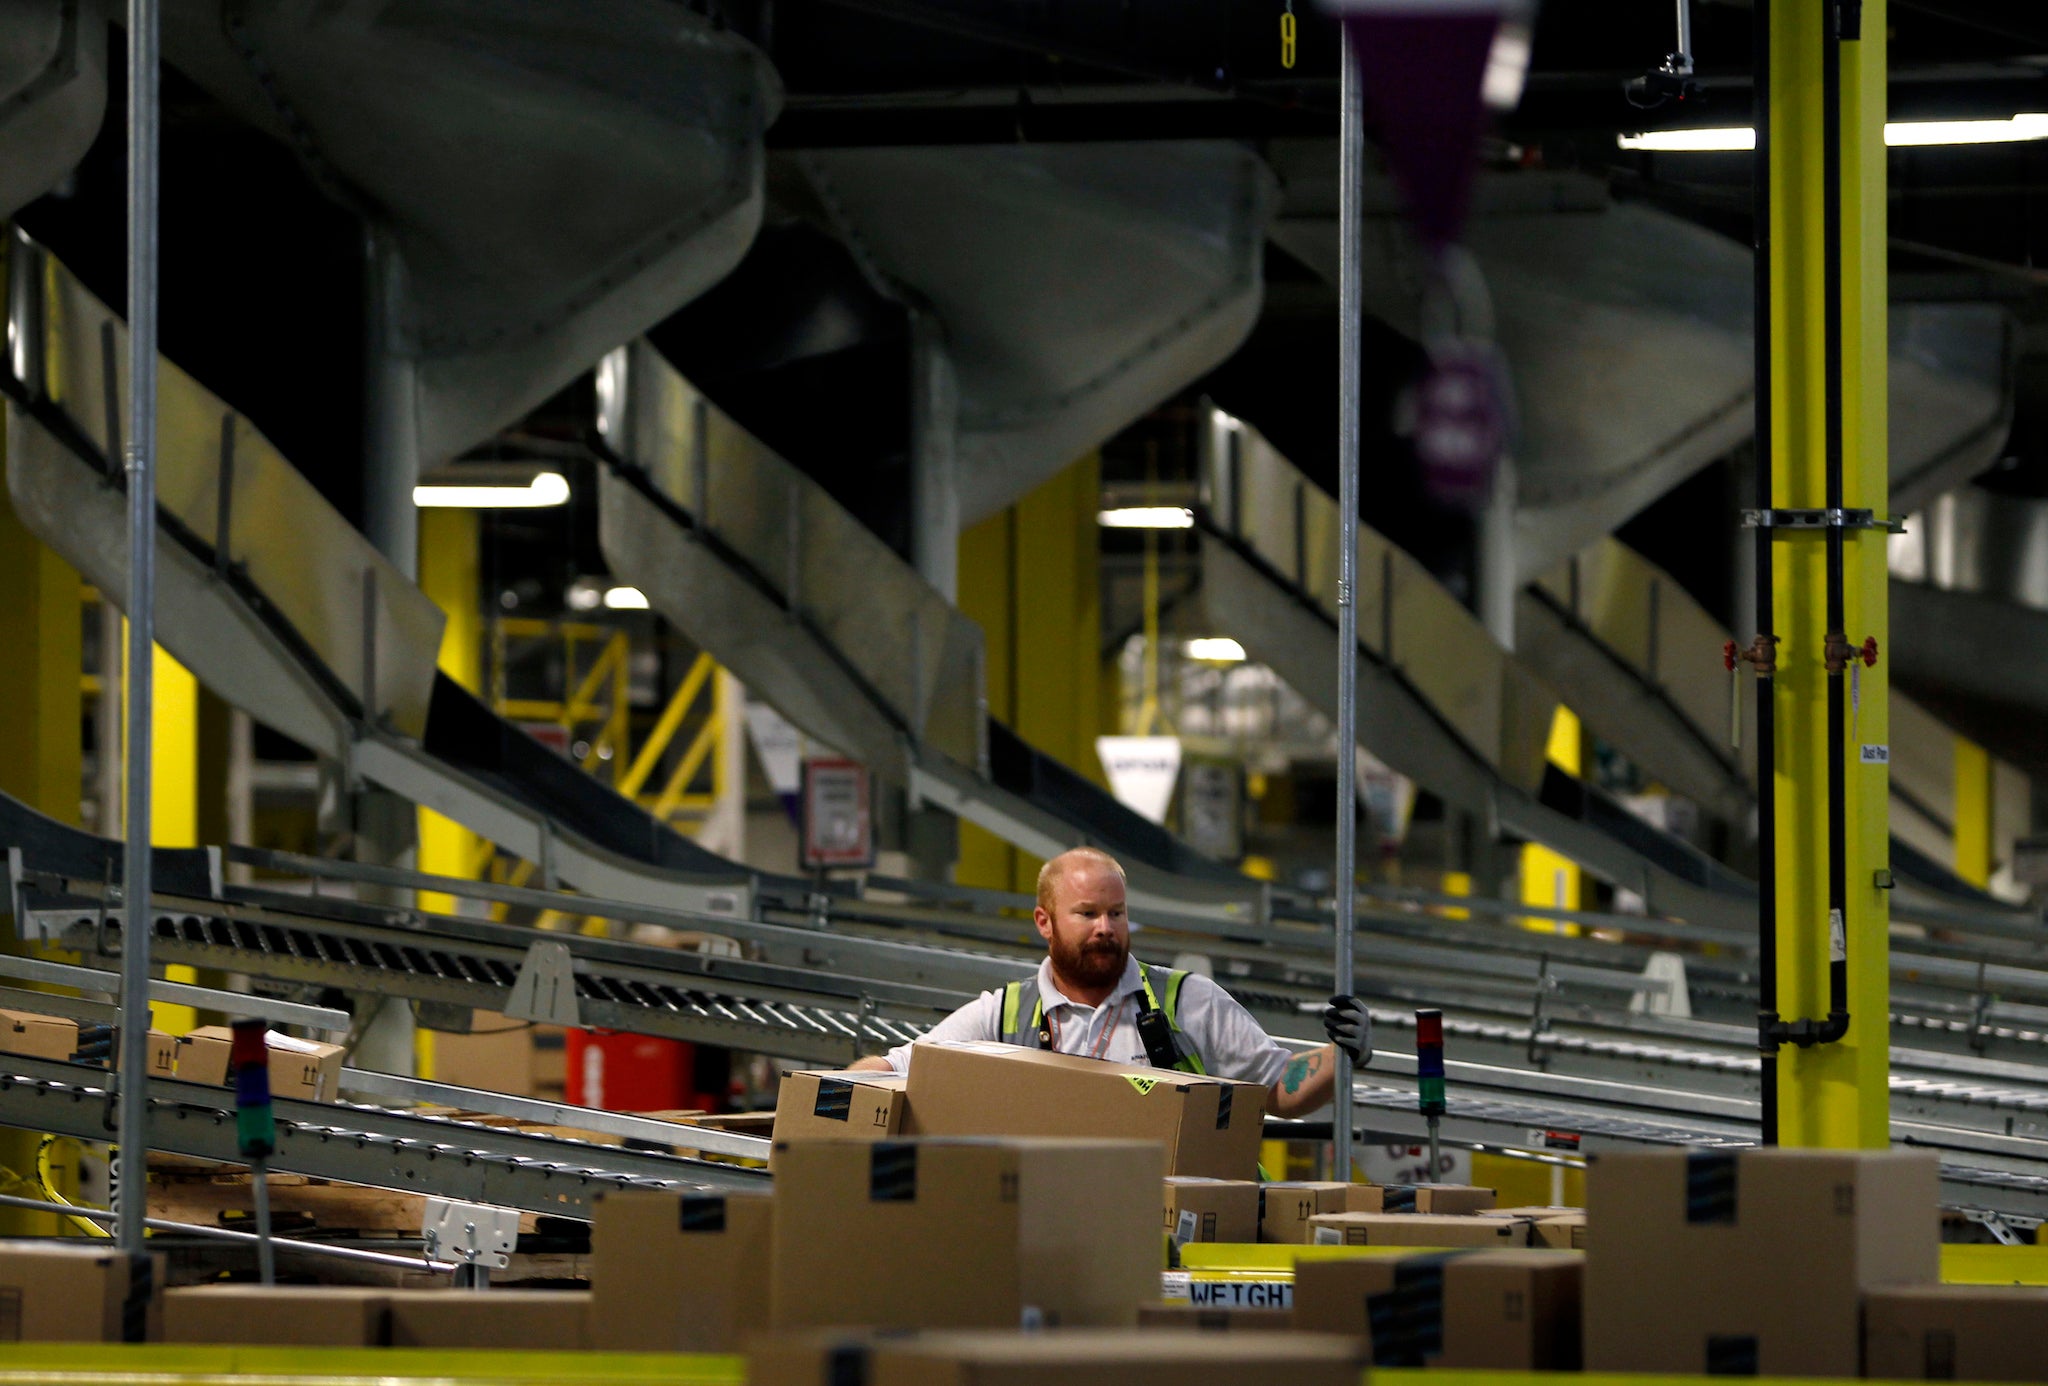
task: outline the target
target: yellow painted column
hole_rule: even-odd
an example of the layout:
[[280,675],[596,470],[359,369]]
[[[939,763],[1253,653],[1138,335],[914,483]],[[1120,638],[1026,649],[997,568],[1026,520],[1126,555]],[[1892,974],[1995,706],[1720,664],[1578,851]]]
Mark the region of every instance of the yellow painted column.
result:
[[[150,840],[153,846],[179,848],[199,847],[199,687],[196,678],[159,645],[154,650],[151,708],[151,737]],[[172,1034],[186,1034],[199,1024],[195,1008],[154,1002],[151,1009],[153,1027]],[[165,970],[166,979],[190,983],[198,979],[195,968],[171,964]],[[126,756],[125,682],[119,683],[124,706],[122,755]],[[126,649],[126,621],[122,621],[122,649]]]
[[1954,870],[1963,879],[1980,888],[1987,887],[1994,869],[1995,798],[1992,763],[1987,749],[1959,735],[1954,740]]
[[[1583,878],[1579,864],[1548,847],[1532,843],[1521,848],[1520,869],[1520,891],[1522,904],[1575,910],[1581,907]],[[1560,704],[1555,711],[1546,754],[1551,764],[1578,778],[1583,772],[1583,730],[1579,717]],[[1577,933],[1577,926],[1541,917],[1524,917],[1523,926],[1535,932]]]
[[[1104,726],[1100,637],[1099,457],[1090,453],[1006,509],[961,534],[958,571],[959,606],[983,628],[985,684],[990,716],[1006,723],[1030,744],[1098,783],[1104,782],[1093,740]],[[1031,891],[1039,862],[972,824],[962,822],[956,878],[960,883],[1000,889]]]
[[[482,686],[484,631],[481,594],[480,517],[476,511],[430,507],[419,512],[419,577],[421,590],[441,607],[447,618],[438,658],[439,669],[472,693]],[[427,808],[418,809],[418,864],[422,873],[466,878],[474,874],[484,841],[465,827]],[[433,1078],[433,1032],[423,1027],[415,1031],[416,1072],[423,1078]],[[419,907],[429,912],[452,913],[456,907],[455,898],[439,892],[420,892]]]
[[[64,824],[81,825],[83,750],[81,733],[83,660],[80,576],[20,524],[0,476],[0,605],[0,711],[0,790]],[[31,1179],[40,1133],[0,1129],[0,1167]],[[0,1208],[0,1235],[55,1235],[65,1229],[52,1217]],[[20,950],[10,931],[0,937],[0,949]]]
[[[1783,1145],[1876,1148],[1888,1145],[1888,1053],[1887,898],[1877,874],[1888,868],[1888,628],[1886,534],[1857,528],[1844,531],[1844,636],[1851,647],[1874,635],[1884,657],[1855,677],[1857,707],[1845,715],[1842,744],[1834,744],[1828,721],[1826,531],[1781,531],[1774,544],[1774,633],[1780,638],[1774,698],[1779,1014],[1789,1020],[1824,1018],[1828,1012],[1831,939],[1827,810],[1830,758],[1846,754],[1843,946],[1846,952],[1848,1031],[1840,1043],[1779,1050],[1779,1138]],[[1827,506],[1826,457],[1828,239],[1824,215],[1823,26],[1836,7],[1823,0],[1780,0],[1771,10],[1770,132],[1773,507],[1818,510]],[[1884,0],[1868,0],[1861,8],[1861,36],[1840,42],[1840,370],[1844,507],[1887,513],[1887,314]]]

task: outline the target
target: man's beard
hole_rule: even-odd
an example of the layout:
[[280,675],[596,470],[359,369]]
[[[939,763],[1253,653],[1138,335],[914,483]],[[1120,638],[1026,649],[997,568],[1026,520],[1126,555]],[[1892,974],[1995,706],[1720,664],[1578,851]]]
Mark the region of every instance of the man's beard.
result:
[[1092,987],[1109,985],[1120,979],[1125,969],[1128,947],[1114,938],[1086,939],[1078,943],[1067,941],[1055,934],[1051,944],[1052,962],[1059,975],[1079,985]]

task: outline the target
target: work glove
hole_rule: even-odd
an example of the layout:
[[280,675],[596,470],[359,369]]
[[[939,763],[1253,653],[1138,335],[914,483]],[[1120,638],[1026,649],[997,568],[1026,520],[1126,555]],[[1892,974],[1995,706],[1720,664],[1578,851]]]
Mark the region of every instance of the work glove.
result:
[[1331,997],[1323,1013],[1323,1024],[1330,1041],[1347,1055],[1355,1067],[1369,1062],[1372,1055],[1370,1014],[1354,996],[1341,994]]

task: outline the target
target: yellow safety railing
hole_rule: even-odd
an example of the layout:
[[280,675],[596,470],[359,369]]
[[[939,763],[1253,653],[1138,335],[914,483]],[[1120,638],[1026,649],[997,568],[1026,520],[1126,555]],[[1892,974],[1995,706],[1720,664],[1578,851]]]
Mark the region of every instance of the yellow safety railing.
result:
[[[729,789],[725,759],[713,754],[728,729],[716,692],[717,666],[708,654],[698,653],[643,738],[634,744],[630,683],[632,641],[628,631],[598,623],[503,617],[491,623],[491,701],[496,712],[511,720],[559,726],[574,748],[580,733],[586,737],[577,762],[664,823],[685,829],[711,811]],[[559,642],[566,696],[557,699],[508,696],[506,689],[507,653],[513,641]],[[538,868],[532,861],[503,858],[492,844],[480,844],[475,875],[516,887],[531,884]],[[545,929],[590,928],[593,922],[550,910],[536,922]],[[686,728],[693,728],[686,743],[679,742]]]
[[[500,715],[514,720],[554,724],[570,737],[586,726],[594,729],[579,760],[585,770],[600,774],[608,763],[615,786],[623,780],[630,723],[629,682],[631,643],[626,631],[592,623],[505,618],[492,622],[493,701]],[[563,699],[510,698],[504,691],[507,645],[512,639],[559,640],[569,692]]]

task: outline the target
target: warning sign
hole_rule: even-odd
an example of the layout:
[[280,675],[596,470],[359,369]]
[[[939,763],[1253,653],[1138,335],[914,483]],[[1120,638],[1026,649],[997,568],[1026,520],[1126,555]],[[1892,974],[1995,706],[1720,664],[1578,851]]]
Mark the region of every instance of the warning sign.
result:
[[808,869],[872,866],[875,858],[869,780],[866,767],[854,761],[835,759],[807,759],[802,766],[801,812],[803,865]]

